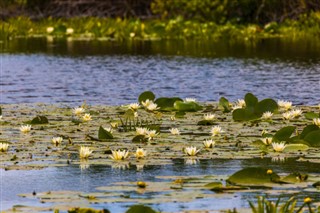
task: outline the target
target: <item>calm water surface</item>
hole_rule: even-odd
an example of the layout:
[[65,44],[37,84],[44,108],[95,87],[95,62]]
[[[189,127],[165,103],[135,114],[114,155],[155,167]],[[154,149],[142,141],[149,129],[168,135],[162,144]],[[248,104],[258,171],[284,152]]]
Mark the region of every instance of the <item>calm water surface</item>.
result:
[[270,97],[277,99],[284,99],[292,101],[296,104],[319,104],[320,96],[318,92],[320,88],[320,48],[309,43],[295,44],[269,40],[253,44],[212,43],[206,44],[194,42],[159,42],[120,43],[97,41],[71,41],[62,40],[30,39],[28,40],[15,40],[8,44],[3,45],[1,57],[1,103],[27,103],[42,102],[49,103],[66,102],[72,105],[80,104],[85,100],[91,104],[101,104],[114,105],[125,104],[137,101],[138,94],[146,90],[152,90],[158,97],[167,96],[192,97],[202,101],[217,101],[222,95],[234,101],[242,97],[248,92],[252,92],[260,98]]

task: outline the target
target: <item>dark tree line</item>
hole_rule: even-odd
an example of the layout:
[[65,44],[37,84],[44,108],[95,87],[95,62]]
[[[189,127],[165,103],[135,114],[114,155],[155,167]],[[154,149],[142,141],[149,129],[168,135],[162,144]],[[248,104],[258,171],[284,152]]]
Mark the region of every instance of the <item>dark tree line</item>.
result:
[[320,0],[0,0],[0,13],[2,17],[9,17],[23,14],[32,17],[30,18],[56,17],[95,16],[98,17],[119,17],[126,18],[130,17],[147,18],[173,18],[180,16],[186,19],[195,19],[201,21],[214,21],[218,23],[224,23],[228,21],[239,23],[266,23],[272,21],[280,22],[287,18],[292,19],[296,19],[302,14],[307,14],[314,11],[320,11]]

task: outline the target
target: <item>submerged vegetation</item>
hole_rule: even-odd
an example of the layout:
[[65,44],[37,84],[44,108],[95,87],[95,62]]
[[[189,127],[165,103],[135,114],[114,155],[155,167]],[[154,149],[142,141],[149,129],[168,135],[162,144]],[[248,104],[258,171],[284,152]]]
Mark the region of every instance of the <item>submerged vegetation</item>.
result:
[[[71,108],[43,105],[3,105],[2,113],[1,155],[2,163],[1,168],[7,170],[17,170],[40,169],[48,167],[79,165],[81,171],[88,170],[89,166],[100,165],[110,166],[114,169],[128,169],[135,166],[139,172],[149,165],[166,165],[177,159],[183,159],[186,165],[197,165],[201,161],[211,159],[242,159],[269,158],[280,164],[290,157],[300,162],[319,164],[320,130],[317,120],[320,116],[320,106],[293,106],[289,101],[260,100],[251,93],[246,94],[244,99],[233,103],[224,98],[220,98],[220,103],[200,103],[191,98],[169,97],[158,97],[148,90],[140,95],[137,103],[113,107],[84,105],[78,108]],[[303,204],[292,198],[282,205],[258,198],[258,207],[251,203],[252,212],[286,212],[286,208],[293,212],[307,211],[314,212],[320,201],[318,197],[309,197],[308,192],[319,192],[320,173],[316,172],[307,174],[297,170],[292,166],[290,174],[265,164],[264,167],[244,167],[231,175],[209,175],[198,177],[185,176],[177,177],[163,176],[161,182],[145,182],[139,179],[132,182],[113,183],[93,189],[98,192],[87,193],[70,191],[44,192],[35,194],[41,201],[51,203],[57,208],[61,201],[77,206],[79,202],[83,203],[127,202],[144,204],[173,202],[186,202],[202,198],[213,198],[233,193],[251,192],[281,195],[285,194],[294,195],[298,192],[306,198]],[[282,117],[282,113],[290,110],[300,110],[297,116],[289,120]],[[125,119],[132,119],[129,129],[124,130]],[[121,195],[138,190],[138,195],[132,197]],[[152,124],[141,122],[134,122],[134,119],[153,120]],[[90,113],[90,120],[80,119],[74,122],[75,117],[79,118]],[[139,195],[148,192],[155,193],[148,199]],[[32,126],[23,126],[23,130],[19,131],[20,125],[33,121]],[[236,119],[235,114],[240,114],[251,119]],[[262,117],[265,112],[272,112],[272,116]],[[35,197],[31,193],[20,195],[24,197]]]

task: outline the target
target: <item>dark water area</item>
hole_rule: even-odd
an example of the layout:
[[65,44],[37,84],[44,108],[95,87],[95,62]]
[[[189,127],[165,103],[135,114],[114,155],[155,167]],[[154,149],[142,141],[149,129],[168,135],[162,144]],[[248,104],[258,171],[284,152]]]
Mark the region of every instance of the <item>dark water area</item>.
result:
[[[257,158],[256,159],[238,160],[219,159],[211,160],[200,160],[197,165],[187,165],[184,159],[174,159],[170,165],[154,166],[145,166],[142,170],[136,171],[136,165],[124,170],[120,169],[114,169],[109,166],[97,165],[91,165],[86,170],[81,170],[78,165],[71,165],[64,167],[49,168],[41,170],[19,171],[8,171],[0,170],[2,184],[1,205],[2,210],[10,208],[16,204],[27,205],[45,206],[49,204],[42,204],[35,198],[26,198],[18,197],[17,194],[25,193],[53,191],[60,190],[70,190],[88,192],[95,192],[97,187],[110,185],[116,182],[134,181],[173,181],[171,180],[159,179],[158,176],[175,176],[212,175],[216,176],[223,175],[231,175],[242,168],[255,167],[271,168],[275,172],[285,174],[297,172],[311,175],[320,173],[320,169],[316,163],[302,162],[297,162],[295,158],[287,159],[282,162],[275,162],[268,158],[263,159]],[[227,194],[216,199],[209,198],[199,199],[186,203],[177,202],[157,204],[149,205],[157,210],[177,212],[183,210],[201,209],[206,210],[230,209],[234,208],[249,207],[248,200],[255,201],[257,195],[265,195],[269,193],[262,190],[257,191],[243,192]],[[316,201],[320,201],[317,192],[313,192],[301,191],[301,188],[293,188],[290,194],[282,194],[283,200],[289,199],[292,196],[293,190],[295,195],[301,202],[305,196],[309,196]],[[114,203],[92,204],[92,207],[99,208],[106,208],[113,212],[124,212],[132,203],[124,203]],[[142,195],[138,195],[133,191],[129,193],[131,197],[138,196],[148,198],[156,195],[152,193]],[[268,195],[271,200],[276,200],[280,196],[276,193],[272,193]],[[208,190],[204,190],[204,193],[215,193]]]
[[37,102],[52,103],[63,102],[72,105],[79,105],[85,100],[90,104],[96,105],[101,104],[113,105],[126,104],[137,101],[138,94],[146,90],[152,90],[158,97],[165,96],[195,97],[198,101],[217,101],[223,96],[233,101],[243,97],[247,92],[253,92],[259,99],[268,98],[291,100],[294,104],[313,105],[320,103],[320,96],[318,92],[320,88],[320,40],[293,41],[282,39],[268,39],[256,41],[239,42],[233,41],[210,42],[190,41],[141,41],[129,42],[97,41],[43,38],[29,38],[27,39],[17,39],[1,44],[1,103],[32,103]]

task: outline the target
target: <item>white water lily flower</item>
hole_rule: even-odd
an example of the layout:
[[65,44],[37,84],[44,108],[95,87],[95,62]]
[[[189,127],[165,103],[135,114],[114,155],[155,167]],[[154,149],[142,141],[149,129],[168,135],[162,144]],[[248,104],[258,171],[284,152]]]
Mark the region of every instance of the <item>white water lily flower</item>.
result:
[[207,148],[212,148],[215,144],[215,140],[214,142],[211,138],[210,140],[207,140],[203,141],[204,146]]
[[148,130],[147,135],[146,133],[146,137],[149,139],[147,140],[152,140],[159,134],[155,131],[157,130]]
[[136,130],[136,135],[147,135],[147,134],[149,130],[147,128],[137,127]]
[[109,155],[111,159],[116,160],[125,160],[127,157],[128,159],[129,153],[127,150],[120,151],[122,150],[113,151],[112,149],[112,155]]
[[75,116],[79,116],[86,111],[85,110],[85,109],[81,107],[77,107],[72,110],[73,112],[73,114],[77,115]]
[[235,106],[232,108],[242,108],[246,107],[246,105],[245,100],[241,99],[237,99],[239,100],[236,102],[235,101]]
[[0,121],[2,121],[3,117],[4,116],[0,115]]
[[52,143],[56,145],[61,144],[61,143],[63,140],[63,138],[61,137],[53,137],[51,141],[52,141]]
[[146,151],[142,148],[137,148],[135,155],[136,158],[140,159],[145,157],[147,153],[147,151]]
[[302,110],[300,109],[294,109],[296,110],[292,110],[290,111],[292,115],[294,118],[298,117],[302,115]]
[[130,105],[129,103],[129,108],[135,111],[140,108],[140,104],[138,103],[131,103]]
[[273,115],[273,113],[269,111],[265,112],[262,114],[262,119],[267,120],[271,119],[271,118]]
[[320,118],[314,118],[313,120],[313,124],[319,126],[320,128]]
[[269,132],[267,130],[263,129],[261,132],[262,137],[264,134],[268,134]]
[[74,29],[72,28],[67,28],[66,30],[66,34],[70,35],[74,33]]
[[292,106],[292,102],[282,100],[278,100],[278,102],[277,103],[280,108],[285,110],[289,110]]
[[184,150],[185,153],[190,156],[194,156],[198,154],[197,153],[201,150],[199,149],[198,151],[196,147],[190,146],[191,147],[186,147]]
[[79,155],[81,159],[86,159],[92,154],[93,150],[92,151],[89,147],[81,146],[79,151]]
[[52,33],[54,31],[54,27],[47,27],[46,31],[47,31],[48,34]]
[[146,105],[146,109],[150,111],[154,111],[159,109],[157,105],[158,104],[151,102],[153,103],[150,103],[147,107]]
[[92,119],[91,115],[88,113],[87,113],[83,115],[82,120],[85,122],[91,121]]
[[271,137],[265,137],[267,138],[263,138],[262,141],[264,144],[269,145],[272,143],[273,138]]
[[196,99],[192,98],[185,98],[184,102],[196,102]]
[[146,109],[152,102],[153,104],[153,101],[148,99],[146,100],[141,102],[141,103]]
[[19,128],[21,132],[25,134],[30,132],[31,130],[31,125],[23,125]]
[[212,126],[211,132],[212,136],[215,136],[221,134],[223,132],[224,132],[220,126],[214,126],[213,128]]
[[210,121],[215,119],[215,114],[207,113],[209,114],[205,114],[204,116],[204,120]]
[[134,118],[138,118],[139,115],[138,112],[134,112]]
[[286,120],[290,120],[294,118],[294,117],[291,111],[287,112],[286,112],[282,114],[283,118]]
[[2,152],[6,152],[8,149],[9,148],[9,144],[7,143],[0,143],[0,151]]
[[112,127],[106,127],[108,128],[104,128],[107,132],[112,133],[113,133],[113,131]]
[[278,152],[282,152],[284,150],[286,146],[285,142],[282,142],[278,143],[274,142],[271,144],[274,150],[274,151]]
[[180,132],[178,128],[171,128],[169,131],[172,133],[170,134],[176,135],[180,135]]

